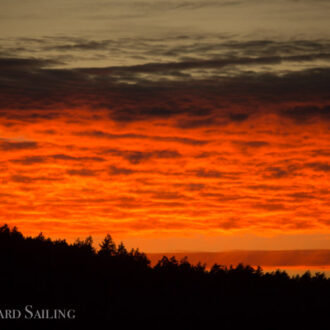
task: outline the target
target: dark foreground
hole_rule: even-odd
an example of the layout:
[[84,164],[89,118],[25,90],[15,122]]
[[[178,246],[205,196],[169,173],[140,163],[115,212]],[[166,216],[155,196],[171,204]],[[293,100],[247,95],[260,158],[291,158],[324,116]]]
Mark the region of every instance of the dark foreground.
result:
[[64,240],[53,241],[40,235],[34,238],[24,236],[15,229],[9,229],[6,225],[0,228],[1,287],[0,304],[0,328],[13,329],[17,326],[25,329],[29,326],[47,329],[74,329],[79,328],[134,329],[140,325],[146,328],[189,329],[196,328],[205,329],[211,327],[215,329],[326,329],[329,324],[330,298],[330,280],[322,274],[311,275],[307,272],[303,276],[289,277],[285,272],[263,273],[261,269],[243,265],[226,268],[215,264],[208,272],[202,264],[192,265],[185,259],[179,261],[164,257],[152,268],[145,254],[135,250],[127,251],[123,244],[116,246],[109,235],[105,238],[98,251],[93,248],[91,238],[69,244]]

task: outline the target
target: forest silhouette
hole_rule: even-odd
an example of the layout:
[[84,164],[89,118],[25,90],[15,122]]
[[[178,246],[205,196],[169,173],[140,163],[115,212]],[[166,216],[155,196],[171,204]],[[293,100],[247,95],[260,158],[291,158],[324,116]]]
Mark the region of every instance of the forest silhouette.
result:
[[[300,275],[290,277],[285,271],[278,270],[271,273],[264,273],[261,267],[253,267],[241,264],[227,267],[216,264],[207,269],[204,263],[191,264],[187,258],[179,259],[164,257],[152,267],[145,253],[141,252],[137,249],[127,250],[122,242],[117,246],[108,233],[97,249],[93,246],[92,237],[70,243],[63,239],[53,240],[44,237],[42,233],[35,237],[26,237],[14,227],[3,225],[0,229],[1,287],[0,308],[23,308],[27,305],[43,308],[71,308],[76,310],[76,319],[52,320],[56,328],[66,329],[82,328],[87,324],[107,323],[110,330],[113,325],[135,325],[151,326],[155,329],[166,327],[189,329],[198,325],[203,329],[208,325],[216,325],[216,329],[298,329],[313,328],[327,324],[330,307],[330,279],[320,272],[312,276],[310,272]],[[0,320],[0,325],[5,322],[9,325],[23,320]],[[47,320],[38,320],[39,323]]]

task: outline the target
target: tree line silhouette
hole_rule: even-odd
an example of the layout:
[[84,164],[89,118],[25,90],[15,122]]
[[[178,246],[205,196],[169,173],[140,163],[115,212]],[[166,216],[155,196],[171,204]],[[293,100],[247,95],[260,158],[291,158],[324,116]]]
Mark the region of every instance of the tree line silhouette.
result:
[[[310,272],[290,277],[285,271],[278,270],[271,273],[264,273],[262,268],[240,264],[228,267],[215,264],[208,270],[203,263],[191,264],[187,258],[180,259],[163,257],[153,268],[145,253],[135,249],[128,251],[122,242],[117,246],[108,233],[96,251],[92,237],[70,243],[63,239],[53,240],[44,237],[42,233],[35,237],[26,237],[14,227],[3,225],[0,229],[0,281],[1,285],[0,308],[18,308],[30,305],[42,308],[72,308],[76,310],[76,318],[72,320],[59,320],[62,329],[69,329],[90,323],[106,322],[110,325],[138,324],[153,325],[154,329],[171,326],[186,329],[199,325],[204,328],[208,324],[216,324],[218,329],[239,329],[252,327],[256,329],[289,329],[321,326],[328,318],[330,307],[330,280],[321,272],[312,276]],[[0,326],[3,321],[12,324],[13,320],[0,320]]]

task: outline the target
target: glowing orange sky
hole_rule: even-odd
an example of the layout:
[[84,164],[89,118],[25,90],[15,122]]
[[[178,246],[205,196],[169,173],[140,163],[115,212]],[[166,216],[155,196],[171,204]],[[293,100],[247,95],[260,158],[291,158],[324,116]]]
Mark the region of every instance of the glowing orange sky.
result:
[[[41,231],[52,237],[64,237],[70,240],[92,234],[97,243],[108,232],[131,247],[138,247],[149,252],[170,251],[213,251],[233,249],[330,249],[330,186],[329,182],[330,132],[330,39],[326,14],[330,7],[325,1],[297,2],[285,0],[288,16],[274,17],[284,9],[269,1],[213,2],[163,2],[110,3],[100,11],[97,1],[89,6],[61,0],[42,13],[35,12],[36,17],[22,19],[24,9],[13,2],[3,5],[2,51],[0,55],[0,222],[15,225],[25,234],[36,235]],[[60,3],[67,8],[60,24],[55,26],[54,15]],[[84,19],[96,23],[86,32]],[[245,14],[258,13],[253,24]],[[305,13],[304,25],[300,23],[300,13]],[[236,17],[242,25],[231,24]],[[228,17],[221,20],[214,13]],[[163,22],[174,22],[170,27]]]
[[[188,122],[188,118],[143,121],[121,124],[106,119],[106,114],[99,110],[97,120],[91,119],[88,111],[63,111],[63,118],[40,120],[23,123],[11,119],[3,122],[0,145],[2,174],[1,221],[17,225],[27,233],[37,233],[41,231],[53,236],[76,237],[91,234],[98,237],[109,231],[116,237],[125,239],[129,236],[153,237],[162,236],[184,236],[188,234],[216,235],[255,234],[259,235],[329,233],[329,186],[327,165],[329,133],[327,125],[319,121],[300,126],[288,119],[279,118],[272,114],[237,122],[230,122],[220,126],[210,124],[206,127],[180,128],[178,122]],[[175,249],[186,248],[177,243]],[[199,249],[206,249],[203,243]]]

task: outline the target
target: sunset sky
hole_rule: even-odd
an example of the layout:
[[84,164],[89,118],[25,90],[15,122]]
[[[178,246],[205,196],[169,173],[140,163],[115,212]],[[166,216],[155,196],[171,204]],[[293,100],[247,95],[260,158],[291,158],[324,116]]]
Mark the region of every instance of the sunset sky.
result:
[[36,235],[41,231],[47,236],[71,240],[92,235],[96,243],[108,233],[129,247],[137,247],[148,252],[187,251],[330,249],[330,4],[329,0],[136,0],[24,0],[1,0],[0,8],[0,222],[15,226],[26,235]]

